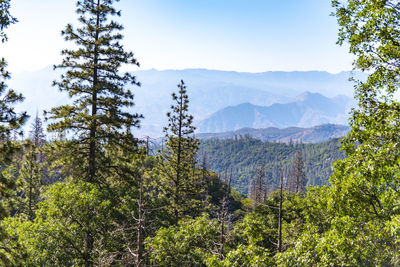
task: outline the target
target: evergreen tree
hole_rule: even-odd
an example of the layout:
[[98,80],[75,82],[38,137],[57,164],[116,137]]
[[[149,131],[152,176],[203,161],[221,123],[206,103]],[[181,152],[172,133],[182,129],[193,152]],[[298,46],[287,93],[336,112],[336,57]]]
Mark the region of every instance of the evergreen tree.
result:
[[[9,213],[2,202],[7,201],[12,193],[12,189],[14,186],[14,181],[10,179],[6,172],[4,170],[11,161],[14,152],[16,148],[14,144],[10,141],[10,136],[12,132],[18,130],[25,122],[27,118],[26,113],[18,114],[15,111],[13,105],[23,100],[22,95],[17,93],[13,90],[8,88],[6,82],[10,77],[10,73],[6,70],[7,64],[4,58],[0,58],[0,63],[0,199],[2,200],[0,203],[0,221]],[[8,238],[2,228],[0,226],[0,261],[2,265],[9,265],[9,266],[17,264],[15,260],[17,251],[10,247],[10,238]],[[10,0],[0,1],[0,38],[3,43],[8,39],[5,31],[9,26],[17,21],[9,12],[10,6]]]
[[[121,33],[123,26],[112,20],[113,16],[120,16],[120,12],[113,7],[114,0],[84,0],[77,2],[77,11],[81,28],[75,29],[70,23],[62,33],[66,41],[72,41],[77,45],[77,50],[62,50],[63,62],[54,68],[66,69],[65,74],[61,76],[61,80],[53,83],[62,91],[66,91],[73,100],[72,105],[65,105],[54,108],[50,111],[49,118],[54,120],[48,127],[49,131],[64,133],[70,141],[55,142],[59,148],[67,150],[62,160],[64,165],[69,167],[72,175],[88,182],[102,182],[105,178],[100,176],[111,168],[109,161],[111,157],[106,152],[107,147],[134,147],[135,141],[131,132],[131,128],[139,125],[140,115],[130,113],[129,109],[133,106],[133,95],[131,90],[125,88],[126,84],[139,85],[134,76],[129,73],[119,74],[120,67],[124,64],[139,65],[131,52],[126,52],[120,42],[123,37]],[[81,166],[75,169],[71,166]]]
[[28,141],[25,145],[25,151],[18,177],[17,184],[18,203],[17,212],[26,216],[31,220],[34,218],[36,209],[40,194],[43,183],[43,169],[39,161],[39,156],[38,147],[32,142]]
[[36,147],[41,147],[45,144],[46,140],[46,135],[45,135],[42,123],[42,121],[39,116],[37,112],[33,123],[32,124],[30,134],[30,138]]
[[168,139],[166,146],[161,155],[162,160],[161,167],[161,174],[163,178],[162,190],[169,201],[172,214],[176,224],[182,216],[193,213],[199,208],[203,187],[199,178],[194,172],[199,141],[193,137],[195,128],[192,124],[193,120],[193,116],[188,114],[188,105],[189,101],[185,85],[182,80],[178,86],[179,90],[178,94],[173,93],[172,97],[175,102],[171,107],[171,111],[167,113],[168,121],[168,127],[164,128],[165,135]]
[[[0,198],[4,203],[10,196],[11,190],[15,184],[13,180],[4,171],[12,161],[13,156],[18,148],[12,140],[10,140],[10,135],[15,131],[19,131],[20,126],[26,121],[27,117],[26,113],[20,114],[16,114],[13,105],[23,100],[22,96],[11,90],[7,90],[7,86],[5,80],[9,78],[9,73],[5,70],[6,64],[4,59],[1,59],[0,64],[0,79],[2,79],[0,83]],[[0,219],[4,218],[7,214],[5,207],[0,204]]]
[[5,28],[6,30],[10,25],[15,23],[16,21],[17,23],[17,19],[11,15],[9,11],[10,7],[10,0],[2,0],[0,3],[0,38],[2,42],[8,41],[7,40],[7,36],[5,32]]
[[[64,58],[61,64],[54,67],[66,70],[59,81],[53,82],[59,89],[68,93],[73,104],[61,106],[51,109],[47,118],[52,120],[48,127],[49,131],[58,133],[67,138],[54,141],[54,149],[59,165],[63,166],[64,170],[78,185],[94,187],[102,193],[98,195],[98,201],[113,204],[113,208],[104,214],[114,224],[119,225],[125,218],[118,210],[118,206],[123,200],[131,182],[123,184],[129,186],[118,189],[120,184],[118,179],[132,180],[130,168],[126,168],[132,150],[136,148],[137,143],[131,131],[132,127],[138,127],[141,115],[129,113],[133,103],[133,93],[125,86],[132,85],[140,85],[131,73],[120,73],[120,66],[127,64],[139,65],[131,52],[126,52],[121,44],[123,26],[111,19],[122,14],[113,7],[115,0],[83,0],[77,2],[77,13],[79,17],[80,28],[75,29],[72,25],[68,25],[62,33],[66,41],[72,41],[77,46],[75,50],[66,49],[61,52]],[[103,228],[103,234],[99,235],[96,229],[84,230],[79,231],[80,239],[74,240],[62,240],[80,248],[83,254],[82,265],[87,266],[93,266],[96,261],[98,244],[104,236],[113,236],[111,227]],[[89,218],[96,215],[91,202],[83,201],[83,205],[76,209],[71,209],[77,214],[63,214],[55,219],[61,221],[78,216],[82,213]],[[65,236],[61,229],[54,229],[56,235]],[[114,249],[110,247],[101,253],[109,254]],[[108,241],[122,243],[116,236]]]
[[[22,134],[22,132],[17,130],[24,124],[28,117],[26,113],[17,114],[14,109],[13,105],[23,101],[22,95],[17,93],[13,90],[7,87],[6,80],[10,79],[10,73],[6,70],[7,64],[3,57],[0,61],[0,140],[3,146],[7,145],[5,141],[10,141],[12,133]],[[0,151],[5,152],[5,146]]]
[[[13,90],[7,87],[6,80],[10,79],[10,73],[6,70],[7,64],[5,59],[1,57],[0,62],[0,141],[5,141],[3,140],[9,139],[10,135],[13,130],[17,129],[26,121],[27,117],[26,113],[16,114],[14,110],[13,105],[23,100],[22,95],[17,93]],[[0,38],[3,43],[8,39],[5,31],[10,25],[15,23],[18,20],[9,13],[10,5],[10,0],[2,0],[0,3]],[[5,152],[4,148],[0,150],[0,151]]]

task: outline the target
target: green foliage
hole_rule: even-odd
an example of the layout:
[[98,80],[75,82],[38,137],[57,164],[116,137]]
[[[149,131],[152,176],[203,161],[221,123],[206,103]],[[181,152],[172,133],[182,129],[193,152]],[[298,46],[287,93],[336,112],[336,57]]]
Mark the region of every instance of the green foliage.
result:
[[6,30],[10,25],[15,23],[16,21],[17,23],[17,19],[11,15],[9,11],[11,6],[10,3],[11,0],[4,0],[0,1],[0,38],[2,42],[8,41],[7,40],[7,36],[5,32],[5,28]]
[[163,128],[168,139],[165,149],[161,152],[159,169],[160,183],[161,189],[168,200],[171,213],[177,223],[179,219],[186,215],[193,215],[198,214],[201,204],[200,200],[204,193],[205,182],[200,179],[201,175],[196,172],[196,154],[198,150],[198,140],[193,137],[195,128],[192,124],[193,118],[188,112],[188,105],[189,101],[185,85],[182,80],[178,86],[179,90],[178,94],[173,93],[172,97],[175,102],[171,107],[171,111],[167,113],[168,121],[168,127]]
[[146,156],[146,151],[143,147],[134,153],[130,154],[130,161],[120,162],[117,164],[123,164],[122,168],[127,176],[123,179],[111,179],[112,183],[109,189],[112,193],[112,197],[117,213],[113,218],[113,234],[118,234],[122,236],[123,240],[123,247],[119,249],[118,258],[118,264],[123,265],[129,265],[134,264],[138,266],[142,265],[147,261],[148,253],[145,249],[146,238],[154,236],[154,232],[159,228],[170,224],[173,219],[165,208],[168,204],[167,200],[163,197],[160,189],[158,186],[158,179],[157,172],[153,170],[157,164],[156,158],[152,157]]
[[[396,219],[399,213],[399,176],[398,129],[399,121],[399,104],[394,96],[399,84],[398,44],[396,40],[399,35],[399,4],[395,1],[338,1],[332,1],[340,27],[339,44],[349,41],[351,51],[356,57],[354,68],[369,72],[366,81],[358,81],[355,86],[359,107],[354,110],[350,121],[351,131],[344,141],[342,146],[348,157],[337,162],[330,180],[332,188],[324,191],[327,192],[317,198],[313,192],[308,193],[305,199],[308,204],[303,212],[305,220],[304,227],[294,246],[277,257],[282,265],[305,266],[315,265],[338,266],[393,266],[398,264],[398,249],[396,245]],[[318,207],[310,210],[310,206]]]
[[283,253],[279,253],[274,256],[278,265],[287,266],[380,266],[393,266],[397,261],[397,250],[394,239],[387,227],[388,223],[380,220],[365,220],[365,214],[351,215],[346,215],[347,211],[343,210],[337,206],[331,207],[330,204],[335,197],[335,193],[331,188],[327,187],[317,188],[309,188],[304,196],[294,198],[295,201],[286,202],[285,204],[292,203],[296,216],[292,216],[292,219],[286,221],[284,226],[286,249]]
[[[238,222],[235,226],[231,234],[227,247],[227,253],[225,259],[221,261],[218,265],[223,266],[269,266],[273,265],[273,261],[271,257],[274,246],[273,242],[276,241],[276,229],[269,223],[268,219],[255,213],[249,214],[244,218],[242,222]],[[212,262],[209,260],[210,263],[215,262],[215,256]]]
[[[3,205],[10,201],[10,197],[13,193],[14,181],[6,170],[11,161],[16,149],[16,145],[9,140],[12,132],[17,133],[18,129],[24,124],[28,117],[26,113],[17,114],[14,109],[14,105],[22,101],[23,99],[22,95],[17,93],[13,90],[8,88],[6,82],[10,77],[10,73],[6,70],[7,64],[4,58],[0,58],[0,63],[0,201],[0,221],[6,216],[8,212],[7,207]],[[0,263],[3,265],[19,265],[19,259],[21,254],[17,251],[19,245],[13,245],[11,240],[6,234],[0,225]],[[9,26],[17,21],[10,13],[10,0],[2,0],[0,3],[0,38],[3,43],[8,39],[5,31]]]
[[[121,244],[118,241],[118,236],[114,236],[110,235],[109,229],[113,229],[111,217],[113,213],[113,203],[94,185],[81,182],[76,184],[67,183],[69,184],[62,183],[56,184],[49,188],[44,195],[45,200],[39,204],[38,210],[36,212],[36,218],[32,221],[25,221],[15,217],[6,219],[4,223],[8,231],[11,236],[16,236],[28,252],[27,264],[33,266],[44,265],[48,264],[62,266],[80,266],[85,263],[100,264],[106,264],[110,258],[107,252],[113,250],[117,251]],[[85,247],[87,235],[93,238],[94,242],[91,250]]]
[[223,140],[213,139],[200,142],[200,148],[199,155],[206,153],[210,163],[210,169],[216,172],[221,173],[232,168],[233,172],[232,186],[241,193],[247,194],[249,186],[250,180],[256,176],[257,168],[260,164],[265,164],[265,173],[267,184],[270,192],[274,191],[279,185],[279,167],[282,162],[285,177],[290,177],[290,170],[297,151],[301,151],[303,158],[305,175],[308,186],[323,185],[328,183],[328,178],[332,172],[331,168],[331,164],[338,159],[344,158],[344,153],[339,151],[340,144],[338,140],[334,139],[328,142],[316,144],[298,144],[290,145],[282,143],[270,143],[247,137],[236,139],[227,139]]
[[[400,35],[399,22],[400,4],[396,1],[372,1],[362,0],[333,1],[333,4],[340,28],[338,44],[349,43],[350,53],[355,54],[354,68],[369,73],[365,81],[357,81],[355,85],[355,95],[359,103],[358,108],[353,110],[350,122],[352,132],[344,139],[343,148],[348,157],[337,162],[330,180],[332,187],[327,197],[328,214],[325,218],[327,225],[321,229],[311,222],[307,222],[308,228],[299,239],[295,250],[287,253],[294,255],[292,262],[305,256],[311,265],[357,265],[361,266],[394,265],[398,262],[396,243],[393,226],[399,213],[399,194],[398,189],[400,184],[399,169],[400,156],[398,148],[399,139],[400,105],[395,95],[398,91],[400,78],[399,49],[398,39]],[[316,250],[315,257],[310,258],[310,250]]]
[[[157,229],[170,223],[171,219],[163,208],[166,204],[164,200],[159,197],[159,190],[155,190],[157,176],[153,174],[152,169],[156,165],[156,160],[145,155],[144,150],[140,150],[134,154],[129,154],[132,158],[128,161],[120,162],[126,176],[123,180],[112,177],[107,185],[80,181],[74,182],[67,181],[50,186],[48,190],[40,195],[41,201],[33,211],[34,216],[16,216],[6,219],[4,224],[7,229],[7,233],[15,240],[14,244],[20,244],[26,249],[28,257],[25,261],[33,266],[44,264],[80,266],[84,264],[95,265],[128,265],[139,262],[144,263],[148,254],[143,248],[146,243],[145,239],[152,236]],[[28,200],[23,194],[18,193],[19,206],[18,213],[24,215],[28,210],[24,209]],[[26,151],[25,157],[30,157],[30,151]],[[19,193],[26,187],[17,187]],[[141,258],[137,257],[140,248]],[[21,168],[21,175],[25,172]]]
[[[7,64],[3,57],[0,61],[0,140],[3,142],[7,140],[10,136],[12,131],[20,128],[20,126],[24,124],[27,118],[26,113],[16,114],[13,105],[14,105],[22,101],[23,99],[22,95],[17,93],[13,90],[7,87],[6,80],[10,79],[10,73],[6,70]],[[1,151],[5,151],[3,148]]]
[[[123,64],[139,65],[130,52],[125,52],[120,42],[122,26],[110,19],[121,14],[113,6],[114,0],[84,0],[77,3],[80,26],[77,30],[69,24],[63,32],[65,39],[76,43],[76,50],[63,50],[64,60],[57,68],[67,69],[55,85],[70,95],[72,103],[52,109],[49,118],[53,120],[48,129],[65,136],[39,150],[45,143],[41,122],[37,115],[32,134],[33,142],[19,143],[10,141],[10,135],[18,131],[26,119],[26,114],[15,114],[14,105],[22,100],[22,96],[7,88],[5,81],[9,78],[4,58],[0,63],[0,264],[6,266],[141,266],[145,265],[166,266],[396,266],[400,264],[399,250],[400,238],[400,154],[398,150],[400,125],[400,103],[396,97],[400,83],[400,29],[400,2],[388,0],[332,0],[340,26],[339,43],[350,42],[350,52],[356,56],[355,68],[368,72],[368,79],[356,83],[356,96],[360,106],[352,112],[350,133],[343,141],[344,152],[340,152],[338,139],[319,144],[298,144],[266,143],[247,136],[232,140],[210,140],[200,143],[194,136],[193,118],[188,111],[189,100],[184,82],[178,84],[179,92],[172,95],[174,103],[168,115],[168,125],[164,130],[168,140],[164,150],[156,157],[148,156],[144,148],[140,148],[130,129],[138,125],[141,115],[128,113],[133,104],[133,95],[126,85],[139,85],[133,75],[119,72]],[[16,21],[9,13],[9,1],[0,1],[0,39],[6,40],[4,29]],[[44,179],[49,175],[41,164],[53,164],[57,179],[72,178],[43,188]],[[255,185],[254,201],[244,197],[251,179],[261,164]],[[279,183],[279,164],[283,164],[286,191],[274,191]],[[326,184],[331,171],[331,165],[336,159],[329,186],[311,187]],[[222,178],[210,171],[207,160],[212,170],[226,175]],[[197,159],[201,154],[204,162],[199,167]],[[306,179],[309,187],[303,193]]]
[[[55,68],[67,69],[61,80],[53,83],[62,91],[66,91],[71,98],[73,104],[60,106],[52,109],[48,117],[53,121],[48,127],[49,131],[61,133],[68,137],[69,141],[56,142],[55,148],[65,150],[60,156],[64,166],[70,167],[68,170],[73,177],[93,182],[96,180],[102,183],[104,173],[111,169],[110,155],[106,153],[107,146],[129,147],[134,149],[136,142],[131,132],[131,128],[138,125],[141,116],[127,111],[133,106],[133,94],[125,85],[139,85],[134,76],[128,73],[120,74],[120,67],[125,64],[139,65],[131,52],[126,52],[120,42],[124,36],[120,33],[123,27],[111,18],[121,14],[113,6],[113,0],[85,0],[77,2],[77,11],[81,28],[74,29],[70,23],[62,33],[66,41],[75,42],[76,50],[63,50],[64,61]],[[79,164],[80,168],[70,168]]]
[[43,178],[44,174],[43,169],[40,162],[40,155],[39,148],[35,146],[32,142],[28,141],[24,144],[25,152],[22,161],[18,179],[16,183],[17,202],[16,213],[26,216],[30,219],[33,219],[35,215],[35,210],[39,201],[40,194],[43,184]]
[[216,219],[209,219],[206,214],[195,219],[185,220],[180,221],[178,225],[167,228],[161,228],[157,233],[156,237],[149,242],[147,249],[151,251],[150,258],[151,264],[165,266],[204,266],[205,261],[208,257],[212,256],[218,241],[218,224]]
[[302,234],[297,239],[294,247],[277,256],[278,261],[281,265],[300,266],[311,266],[315,265],[328,266],[394,266],[398,260],[397,249],[390,236],[383,226],[372,221],[361,224],[357,219],[349,216],[334,217],[330,222],[330,228],[325,232],[321,233],[315,225],[309,224]]
[[[218,218],[213,219],[206,215],[201,216],[194,219],[186,219],[179,221],[178,225],[171,226],[168,228],[161,228],[157,233],[155,237],[150,240],[147,247],[150,252],[150,263],[156,265],[165,265],[174,266],[178,265],[193,266],[271,266],[276,265],[274,256],[276,253],[278,214],[277,205],[279,201],[279,194],[276,192],[270,196],[266,202],[257,206],[255,211],[246,215],[243,219],[238,221],[233,226],[231,221],[226,224],[222,224],[224,231],[224,239],[223,250],[221,250],[221,222]],[[301,217],[298,202],[302,200],[298,195],[286,193],[284,205],[284,222],[288,225],[291,223],[299,221]],[[286,235],[291,234],[288,229]],[[293,223],[291,230],[295,227]]]
[[269,251],[264,248],[251,244],[249,245],[239,245],[236,249],[229,252],[224,260],[220,261],[215,257],[208,258],[206,261],[208,266],[238,266],[236,267],[243,266],[249,266],[253,267],[260,266],[274,266],[274,262],[271,260]]

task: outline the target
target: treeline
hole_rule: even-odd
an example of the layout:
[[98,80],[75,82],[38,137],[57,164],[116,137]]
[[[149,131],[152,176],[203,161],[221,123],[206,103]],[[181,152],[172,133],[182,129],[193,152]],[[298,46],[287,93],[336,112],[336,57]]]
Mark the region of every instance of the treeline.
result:
[[291,172],[297,154],[300,153],[303,162],[307,186],[320,186],[328,184],[328,179],[332,172],[332,165],[336,160],[345,158],[345,153],[339,150],[341,145],[339,139],[333,139],[328,142],[313,144],[288,143],[290,144],[265,142],[246,136],[240,136],[234,139],[217,139],[205,140],[200,143],[199,159],[205,156],[208,160],[210,169],[221,174],[228,173],[232,173],[232,185],[235,189],[244,194],[248,193],[250,183],[257,173],[260,166],[263,166],[266,181],[271,192],[275,190],[279,187],[280,172],[283,171],[285,187],[287,186],[292,175]]
[[[75,49],[62,50],[63,61],[55,67],[64,71],[59,80],[54,82],[54,86],[71,96],[71,103],[52,108],[44,113],[48,124],[47,131],[56,136],[51,141],[46,138],[40,116],[37,115],[28,138],[22,140],[21,128],[28,118],[26,113],[17,114],[13,108],[16,103],[22,101],[23,97],[7,87],[6,81],[9,77],[4,58],[1,62],[0,105],[0,217],[0,254],[1,266],[141,266],[151,264],[157,256],[151,247],[160,228],[176,226],[183,219],[197,217],[204,213],[219,214],[223,203],[223,212],[233,212],[241,208],[240,194],[231,194],[231,188],[220,181],[219,177],[197,163],[198,140],[192,137],[194,129],[192,125],[193,118],[188,112],[188,98],[184,81],[179,82],[178,92],[172,94],[173,104],[168,115],[168,124],[164,130],[167,141],[165,149],[156,156],[150,156],[145,146],[132,134],[132,130],[139,126],[142,116],[131,112],[134,105],[131,88],[140,84],[132,74],[119,72],[122,65],[139,65],[132,52],[127,52],[121,44],[123,27],[114,20],[121,13],[113,7],[113,0],[86,0],[77,2],[77,11],[80,27],[76,28],[69,24],[62,33],[66,41],[75,42]],[[9,12],[10,1],[1,1],[1,31],[16,22]],[[1,36],[5,42],[8,37],[2,31]]]
[[[313,158],[324,166],[337,154],[338,140],[311,146],[262,143],[249,137],[236,140],[210,141],[210,152],[199,154],[199,142],[193,135],[193,118],[189,112],[189,100],[184,82],[179,83],[177,92],[172,94],[173,102],[164,131],[166,142],[156,155],[150,155],[148,146],[133,136],[132,129],[139,126],[142,116],[131,112],[133,105],[133,94],[129,88],[140,85],[133,75],[119,72],[121,65],[138,63],[131,52],[126,52],[120,43],[122,27],[114,19],[121,14],[113,6],[113,0],[83,0],[77,2],[80,27],[67,26],[63,33],[66,40],[75,42],[75,50],[63,50],[63,62],[56,67],[65,71],[54,86],[70,95],[72,103],[56,107],[46,112],[47,128],[56,137],[50,140],[45,136],[40,117],[36,117],[28,139],[21,140],[21,128],[28,118],[25,113],[17,114],[13,107],[24,98],[6,86],[9,75],[4,58],[0,62],[0,233],[0,261],[2,266],[397,266],[400,261],[398,246],[400,239],[400,155],[399,151],[400,105],[394,93],[399,86],[400,68],[394,68],[398,61],[397,45],[400,5],[394,1],[350,1],[345,5],[333,0],[340,27],[339,43],[349,40],[352,52],[357,56],[355,67],[369,72],[368,80],[355,84],[359,108],[353,111],[350,134],[341,143],[347,158],[336,161],[327,186],[307,187],[307,160]],[[235,164],[247,164],[252,170],[249,194],[250,200],[232,188]],[[9,14],[10,0],[0,2],[0,39],[7,41],[5,30],[17,20]],[[270,189],[271,167],[266,164],[276,160],[274,174],[279,173],[279,180],[274,181],[278,190]],[[221,165],[221,175],[208,170],[213,152]]]

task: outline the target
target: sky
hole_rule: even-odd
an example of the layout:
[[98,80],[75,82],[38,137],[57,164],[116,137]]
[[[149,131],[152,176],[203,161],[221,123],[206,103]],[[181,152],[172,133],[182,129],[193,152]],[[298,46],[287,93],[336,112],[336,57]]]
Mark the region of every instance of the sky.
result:
[[[316,70],[334,73],[351,69],[352,58],[348,53],[348,48],[336,45],[338,27],[335,18],[329,15],[332,11],[330,0],[155,0],[122,0],[115,5],[122,10],[122,15],[118,20],[124,27],[124,44],[126,49],[134,52],[141,65],[140,69],[173,69],[200,68],[249,72],[280,71],[299,71]],[[9,69],[15,73],[38,70],[61,62],[61,50],[72,45],[64,41],[60,33],[68,22],[78,26],[74,0],[11,0],[12,13],[20,21],[7,30],[9,41],[0,45],[0,56],[5,57],[9,64]]]

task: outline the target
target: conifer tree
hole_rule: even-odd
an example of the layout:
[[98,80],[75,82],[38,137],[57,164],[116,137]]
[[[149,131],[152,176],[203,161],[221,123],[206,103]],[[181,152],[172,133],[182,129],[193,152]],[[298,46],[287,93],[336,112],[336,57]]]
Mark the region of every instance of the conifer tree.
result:
[[[54,67],[66,70],[60,79],[53,84],[61,90],[67,92],[72,100],[71,104],[60,106],[52,109],[48,114],[47,118],[52,120],[48,127],[49,132],[55,132],[67,138],[53,142],[58,156],[58,161],[65,171],[78,185],[93,186],[98,190],[102,192],[97,186],[106,184],[108,190],[115,185],[111,180],[125,178],[129,175],[124,168],[127,159],[124,152],[135,149],[136,141],[131,131],[132,127],[138,126],[141,116],[130,112],[133,105],[133,94],[127,86],[140,85],[132,74],[120,72],[121,65],[131,64],[139,66],[132,52],[126,52],[121,44],[123,26],[112,19],[122,14],[112,6],[117,0],[83,0],[76,3],[80,26],[76,28],[69,24],[62,33],[66,41],[75,42],[75,50],[66,49],[61,52],[64,58],[61,64]],[[82,250],[85,254],[84,261],[84,266],[94,266],[96,250],[96,244],[101,236],[92,231],[84,231],[82,235],[84,240]],[[109,191],[114,193],[105,194],[101,193],[99,201],[118,203],[121,197],[120,192]],[[89,216],[95,216],[91,203],[85,201],[86,205],[79,208]],[[113,216],[111,220],[118,220],[118,212],[107,211]]]
[[195,128],[192,124],[193,122],[193,116],[188,113],[188,105],[189,101],[185,85],[182,80],[178,86],[179,90],[178,94],[173,93],[172,97],[175,103],[171,107],[171,111],[167,113],[168,121],[168,126],[164,128],[165,135],[168,139],[166,146],[162,154],[161,173],[163,177],[163,181],[162,189],[165,195],[169,200],[171,210],[175,219],[175,223],[186,214],[190,214],[196,211],[199,207],[203,188],[198,176],[193,173],[195,166],[199,141],[193,136]]
[[[7,64],[3,57],[0,61],[0,141],[4,142],[5,141],[10,140],[11,135],[14,130],[18,130],[25,122],[28,117],[26,113],[18,114],[15,111],[13,105],[14,105],[23,100],[22,95],[17,93],[13,90],[7,87],[6,80],[10,79],[10,73],[6,70]],[[22,132],[18,132],[19,135]],[[3,152],[6,150],[2,150]]]
[[43,183],[43,169],[39,161],[38,153],[38,148],[35,144],[29,141],[25,145],[25,154],[22,161],[21,168],[19,172],[19,176],[17,182],[18,204],[18,213],[21,214],[26,215],[29,220],[34,219],[34,214],[39,198],[40,193]]
[[10,14],[10,0],[2,0],[0,3],[0,38],[2,42],[8,41],[7,40],[7,36],[5,32],[5,28],[6,30],[10,25],[15,23],[16,21],[17,23],[17,19]]
[[53,83],[62,91],[66,91],[73,100],[73,104],[60,106],[52,109],[49,118],[54,120],[48,127],[49,131],[62,133],[66,135],[70,142],[56,142],[59,147],[68,151],[63,159],[63,164],[67,166],[81,166],[78,168],[71,168],[72,175],[89,182],[102,182],[101,174],[111,168],[109,161],[111,157],[106,155],[107,146],[123,147],[122,146],[132,147],[136,144],[131,131],[132,127],[138,126],[141,116],[128,111],[133,105],[133,95],[130,89],[126,89],[127,85],[140,85],[130,73],[120,73],[120,67],[124,64],[131,64],[139,66],[132,52],[126,52],[121,44],[123,26],[111,19],[122,14],[113,7],[114,0],[83,0],[77,2],[77,13],[79,17],[80,28],[75,29],[70,23],[62,33],[66,41],[73,41],[77,47],[74,51],[66,49],[61,52],[64,58],[61,64],[54,68],[66,69],[60,80]]
[[[13,105],[23,100],[22,95],[15,92],[7,87],[5,80],[9,79],[10,75],[6,68],[7,65],[4,58],[0,60],[0,198],[4,203],[10,196],[11,190],[15,185],[14,181],[4,171],[11,162],[15,153],[17,146],[11,141],[10,137],[13,132],[19,132],[20,127],[24,124],[27,118],[26,113],[18,114],[15,111]],[[0,204],[0,219],[4,218],[7,214],[6,208]]]
[[36,147],[42,147],[46,141],[46,136],[44,133],[44,131],[42,121],[39,116],[37,112],[33,123],[32,124],[30,133],[30,137],[33,143]]
[[[0,141],[8,140],[12,131],[19,128],[26,121],[27,117],[27,113],[16,114],[13,105],[23,100],[22,95],[17,93],[13,90],[7,87],[6,80],[10,79],[10,73],[6,70],[7,64],[6,60],[2,57],[0,60]],[[9,13],[10,5],[10,0],[2,0],[0,3],[0,36],[1,42],[5,42],[8,39],[5,31],[10,25],[15,23],[18,20]],[[4,147],[0,151],[5,152]]]
[[[1,57],[0,62],[0,199],[7,202],[14,184],[3,170],[11,161],[15,148],[14,144],[10,141],[10,136],[12,132],[18,130],[25,122],[27,118],[27,113],[16,114],[13,106],[17,103],[22,101],[23,99],[22,95],[17,93],[13,90],[8,88],[6,82],[10,77],[10,73],[6,70],[7,64],[5,59]],[[12,249],[9,244],[10,240],[6,235],[2,228],[0,228],[0,265],[11,266],[16,264],[16,252],[18,251]],[[5,31],[9,26],[17,21],[9,12],[10,6],[10,0],[2,0],[0,3],[0,38],[3,43],[8,39]],[[6,216],[8,212],[4,206],[0,202],[0,221]]]

